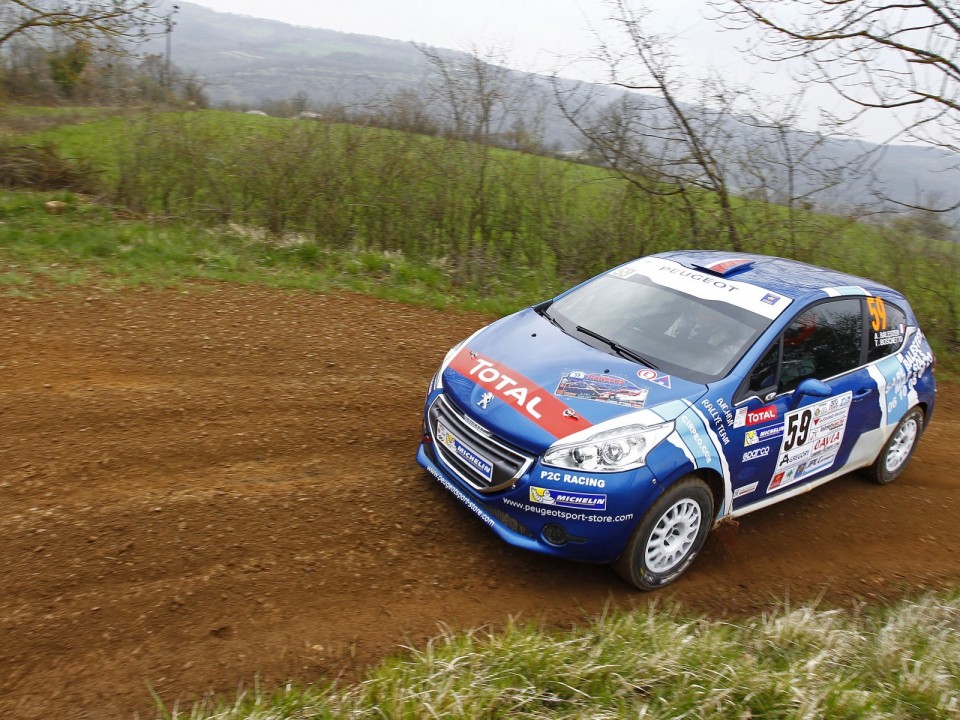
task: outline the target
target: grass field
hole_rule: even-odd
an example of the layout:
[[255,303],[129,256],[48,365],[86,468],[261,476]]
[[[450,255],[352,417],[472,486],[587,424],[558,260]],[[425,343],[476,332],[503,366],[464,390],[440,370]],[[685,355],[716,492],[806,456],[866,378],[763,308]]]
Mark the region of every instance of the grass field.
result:
[[[647,195],[612,171],[533,155],[384,129],[253,116],[217,111],[79,116],[86,122],[54,123],[17,141],[53,144],[62,156],[94,166],[83,189],[122,209],[184,231],[217,245],[210,251],[235,272],[247,264],[238,256],[237,227],[247,251],[261,232],[257,264],[269,266],[273,277],[298,265],[331,281],[358,262],[398,280],[412,275],[415,296],[425,292],[461,298],[471,306],[481,297],[499,310],[518,307],[629,259],[662,250],[691,247],[728,249],[716,201],[706,193],[692,193],[686,206],[675,198]],[[784,256],[884,281],[907,294],[940,356],[953,352],[960,342],[960,246],[853,219],[739,199],[734,209],[743,250]],[[45,117],[38,111],[20,108],[17,117]],[[352,278],[349,286],[363,286],[363,279]]]
[[739,621],[713,621],[654,606],[645,611],[599,617],[592,625],[566,632],[549,632],[535,626],[510,626],[499,632],[439,636],[425,647],[412,649],[372,670],[364,681],[347,687],[292,688],[268,697],[253,691],[228,702],[213,701],[182,711],[166,710],[167,716],[198,720],[324,718],[618,718],[742,720],[746,718],[879,720],[960,717],[960,599],[955,595],[930,595],[881,610],[829,610],[812,607],[784,608],[757,618]]

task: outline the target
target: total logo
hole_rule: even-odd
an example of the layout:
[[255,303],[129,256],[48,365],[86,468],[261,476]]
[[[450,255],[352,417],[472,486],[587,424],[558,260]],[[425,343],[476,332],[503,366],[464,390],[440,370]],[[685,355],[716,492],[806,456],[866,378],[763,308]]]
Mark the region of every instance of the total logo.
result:
[[739,408],[736,412],[734,422],[734,427],[748,427],[759,424],[772,421],[778,419],[778,408],[774,405],[768,405],[752,411],[745,408]]
[[[543,388],[515,371],[496,361],[482,357],[479,353],[463,347],[449,364],[449,368],[475,383],[483,391],[476,405],[482,410],[487,410],[494,399],[511,406],[544,430],[558,438],[565,437],[576,429],[583,429],[591,424],[575,412],[566,414],[567,406]],[[577,422],[579,427],[571,428],[571,422]]]

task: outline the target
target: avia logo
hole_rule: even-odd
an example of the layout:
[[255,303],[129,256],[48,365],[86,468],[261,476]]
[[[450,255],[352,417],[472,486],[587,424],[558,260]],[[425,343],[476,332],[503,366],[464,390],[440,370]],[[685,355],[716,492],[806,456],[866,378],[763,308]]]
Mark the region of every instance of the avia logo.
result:
[[493,393],[485,392],[481,397],[477,404],[481,409],[486,410],[490,402],[494,397]]

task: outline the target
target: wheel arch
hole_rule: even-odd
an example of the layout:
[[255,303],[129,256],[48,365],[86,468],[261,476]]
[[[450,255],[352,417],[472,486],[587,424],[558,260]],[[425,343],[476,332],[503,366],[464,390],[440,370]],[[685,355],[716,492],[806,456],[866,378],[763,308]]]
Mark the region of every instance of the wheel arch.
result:
[[[689,464],[686,469],[678,473],[667,483],[662,484],[659,493],[651,500],[651,504],[678,481],[688,477],[695,477],[703,481],[708,487],[712,497],[714,508],[714,523],[721,518],[715,517],[721,508],[726,508],[725,501],[727,497],[726,483],[721,473],[712,468],[704,467],[690,469]],[[725,512],[730,512],[728,507]]]
[[706,483],[711,493],[714,504],[714,523],[721,518],[717,517],[721,508],[725,508],[727,513],[730,509],[726,507],[726,485],[722,476],[719,472],[710,468],[700,468],[691,473]]

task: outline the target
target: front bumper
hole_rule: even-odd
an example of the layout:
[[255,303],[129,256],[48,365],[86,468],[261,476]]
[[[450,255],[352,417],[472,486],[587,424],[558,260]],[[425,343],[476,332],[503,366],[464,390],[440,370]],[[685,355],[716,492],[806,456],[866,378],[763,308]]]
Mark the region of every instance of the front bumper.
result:
[[638,521],[659,493],[659,488],[648,467],[620,473],[579,474],[540,464],[540,458],[533,458],[509,484],[479,489],[465,482],[463,468],[449,452],[439,452],[429,418],[429,403],[423,439],[417,451],[417,462],[505,541],[517,547],[571,560],[598,563],[610,563],[620,555]]

